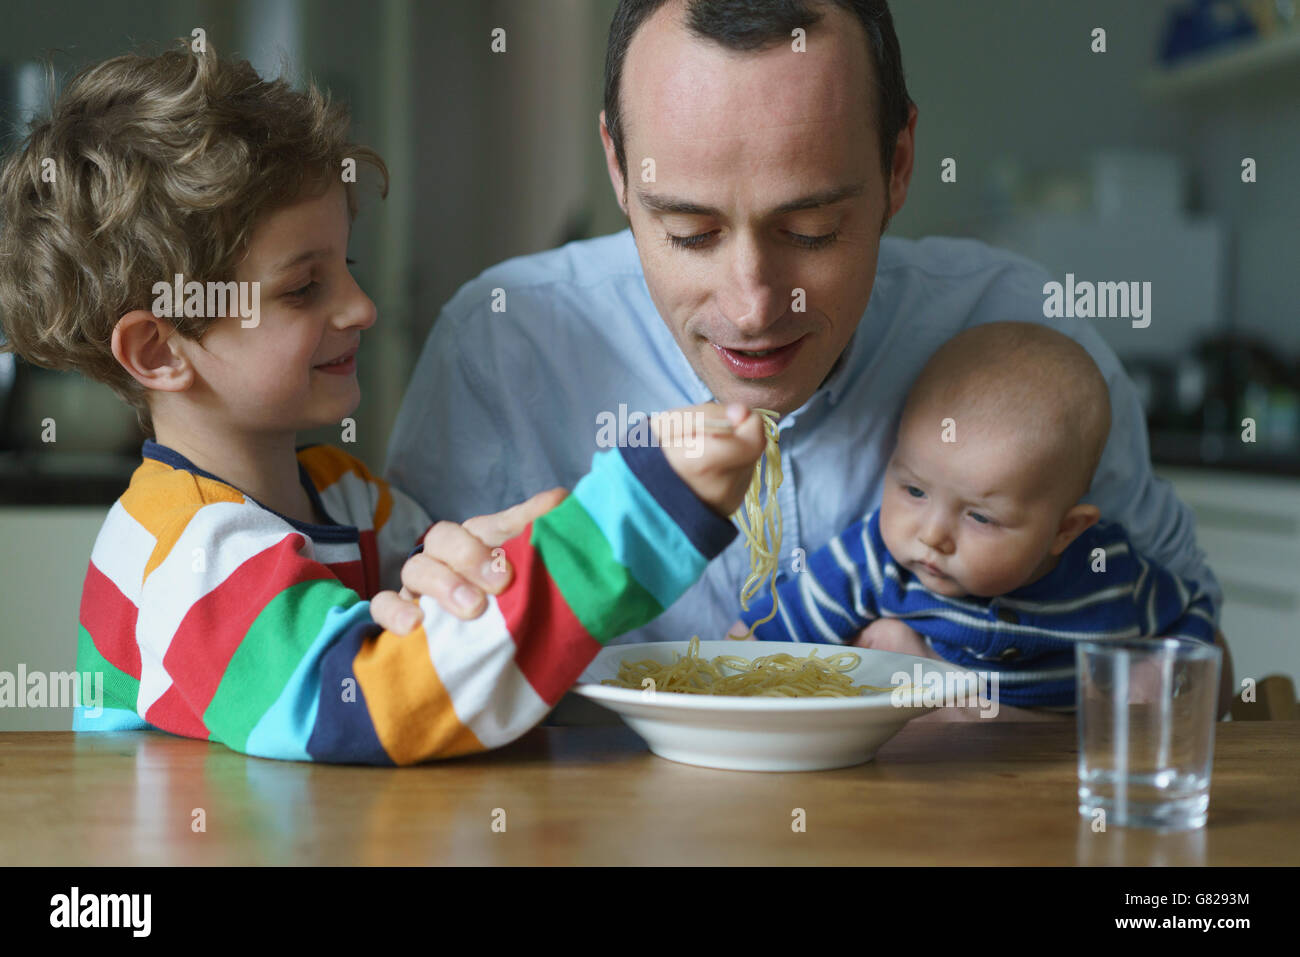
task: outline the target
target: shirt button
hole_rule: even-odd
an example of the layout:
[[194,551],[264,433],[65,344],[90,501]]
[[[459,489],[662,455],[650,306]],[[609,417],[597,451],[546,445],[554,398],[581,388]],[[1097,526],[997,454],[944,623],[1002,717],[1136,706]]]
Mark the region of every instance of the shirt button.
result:
[[999,607],[996,612],[998,619],[1006,623],[1019,624],[1019,617],[1017,613],[1010,609]]
[[999,656],[1000,660],[1007,661],[1017,659],[1020,655],[1020,649],[1013,647],[1009,647],[1004,649]]

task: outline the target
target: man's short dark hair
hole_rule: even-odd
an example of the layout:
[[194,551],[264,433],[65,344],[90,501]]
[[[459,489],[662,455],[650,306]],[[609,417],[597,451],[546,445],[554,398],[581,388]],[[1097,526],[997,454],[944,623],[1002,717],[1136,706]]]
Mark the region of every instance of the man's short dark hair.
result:
[[[687,0],[685,22],[691,32],[701,38],[712,40],[730,49],[745,51],[760,50],[781,41],[789,41],[795,28],[808,29],[823,18],[815,0],[702,0]],[[879,121],[880,158],[887,184],[890,176],[897,137],[907,124],[912,103],[906,89],[899,45],[887,0],[821,0],[853,13],[864,27],[876,76],[876,105]],[[623,65],[634,33],[668,0],[620,0],[610,27],[604,75],[604,107],[606,124],[625,184],[627,173],[619,95]]]

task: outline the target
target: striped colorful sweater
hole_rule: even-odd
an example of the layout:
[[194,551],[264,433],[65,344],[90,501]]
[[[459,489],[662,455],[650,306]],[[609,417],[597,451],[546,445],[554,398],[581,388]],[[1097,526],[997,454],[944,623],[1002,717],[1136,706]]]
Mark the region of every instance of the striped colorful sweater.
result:
[[[877,509],[808,557],[806,569],[777,584],[778,615],[754,631],[755,640],[844,643],[881,616],[905,620],[943,659],[972,671],[998,672],[1001,704],[1069,711],[1075,707],[1075,645],[1076,641],[1178,636],[1214,643],[1215,609],[1209,595],[1194,582],[1185,582],[1136,552],[1120,524],[1101,522],[1084,531],[1062,554],[1054,569],[1037,581],[998,597],[949,597],[930,592],[910,570],[896,562],[883,541]],[[767,591],[741,617],[747,626],[769,615],[773,603]]]
[[468,754],[509,743],[541,720],[609,639],[649,622],[677,598],[736,535],[735,528],[696,497],[656,447],[616,449],[595,455],[592,470],[563,502],[502,546],[514,570],[513,584],[478,619],[464,623],[423,598],[424,624],[405,637],[385,632],[369,616],[369,600],[383,583],[395,588],[402,564],[430,523],[420,507],[341,450],[319,445],[298,452],[303,485],[331,524],[307,525],[278,515],[166,447],[146,441],[143,463],[105,521],[92,552],[81,604],[77,669],[104,672],[104,706],[76,709],[74,731],[152,728],[222,743],[245,754],[281,759],[390,765]]

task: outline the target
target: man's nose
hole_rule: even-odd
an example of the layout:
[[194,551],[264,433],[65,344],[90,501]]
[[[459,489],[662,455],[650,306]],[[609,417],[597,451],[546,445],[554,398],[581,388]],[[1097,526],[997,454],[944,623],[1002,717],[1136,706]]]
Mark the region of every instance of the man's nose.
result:
[[787,300],[773,284],[771,277],[771,263],[767,261],[761,244],[754,236],[739,232],[727,250],[726,277],[721,285],[720,306],[725,316],[733,326],[746,335],[758,336],[784,314]]

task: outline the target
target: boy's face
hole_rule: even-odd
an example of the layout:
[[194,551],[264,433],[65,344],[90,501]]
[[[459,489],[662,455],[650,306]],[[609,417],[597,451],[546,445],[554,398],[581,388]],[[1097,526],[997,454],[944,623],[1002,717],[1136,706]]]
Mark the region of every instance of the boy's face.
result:
[[1053,567],[1052,545],[1069,502],[1062,502],[1062,476],[1009,430],[957,417],[955,442],[942,441],[943,417],[936,413],[923,411],[904,418],[896,447],[887,468],[880,515],[881,534],[890,554],[931,592],[949,597],[1003,595],[1040,577]]
[[354,410],[360,398],[355,359],[361,332],[376,321],[376,308],[350,275],[346,254],[351,225],[343,185],[334,182],[324,193],[271,212],[253,229],[247,255],[236,269],[236,282],[260,282],[260,313],[257,325],[245,327],[237,316],[216,320],[201,339],[201,347],[189,351],[200,378],[210,391],[227,425],[246,431],[284,433],[338,422]]

